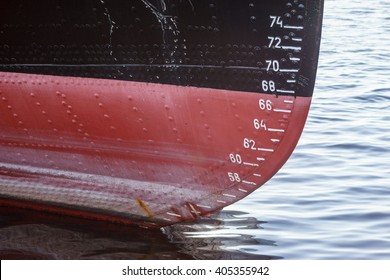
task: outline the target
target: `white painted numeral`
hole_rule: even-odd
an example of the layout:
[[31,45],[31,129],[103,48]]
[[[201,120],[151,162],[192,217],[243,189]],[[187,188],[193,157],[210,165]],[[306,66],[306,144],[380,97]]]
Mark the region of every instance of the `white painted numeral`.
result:
[[254,150],[256,150],[256,146],[255,148],[256,142],[254,140],[246,138],[244,138],[244,145],[243,143],[244,148]]
[[266,70],[269,71],[271,70],[276,72],[280,70],[280,65],[278,60],[266,60],[267,67]]
[[239,154],[235,154],[231,153],[229,156],[231,162],[233,163],[242,164],[242,158]]
[[262,129],[267,130],[267,127],[264,120],[254,119],[254,125],[255,129],[260,130]]
[[269,92],[267,91],[274,92],[276,90],[276,86],[274,81],[270,80],[271,81],[263,80],[262,83],[262,88],[264,92]]
[[272,110],[272,104],[271,100],[269,100],[259,99],[259,108],[262,110],[268,110],[268,111]]
[[274,47],[275,48],[281,48],[280,43],[281,45],[281,39],[280,37],[276,37],[268,36],[268,38],[270,42],[268,46],[270,48]]
[[279,27],[283,27],[283,21],[281,17],[282,16],[278,16],[270,15],[271,23],[270,22],[270,27],[275,27],[273,26],[278,25]]
[[231,182],[241,182],[241,179],[238,173],[229,172],[227,173],[229,178]]

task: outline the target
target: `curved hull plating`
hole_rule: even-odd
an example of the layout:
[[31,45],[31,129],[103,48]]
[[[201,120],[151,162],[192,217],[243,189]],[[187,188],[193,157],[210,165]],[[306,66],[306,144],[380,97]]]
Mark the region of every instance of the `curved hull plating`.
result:
[[[0,203],[151,227],[157,227],[194,219],[214,212],[250,194],[273,176],[290,156],[300,136],[309,110],[318,56],[322,3],[312,4],[307,1],[281,1],[265,4],[260,1],[201,1],[197,3],[177,1],[141,1],[132,1],[138,13],[133,21],[153,31],[147,39],[124,36],[134,24],[123,19],[128,13],[114,1],[84,1],[84,8],[98,14],[107,21],[109,27],[104,38],[89,38],[89,43],[72,41],[64,33],[55,36],[57,41],[63,40],[64,47],[58,47],[51,37],[39,37],[40,43],[28,38],[19,42],[9,30],[18,31],[15,25],[7,23],[2,34],[8,44],[1,47],[0,84]],[[65,17],[58,27],[46,18],[39,24],[31,23],[32,28],[73,30],[80,32],[80,18],[72,19]],[[197,21],[196,12],[204,14],[203,22],[221,15],[209,31],[213,36],[196,36],[195,24],[186,21]],[[99,55],[108,62],[89,63],[90,47],[94,46],[96,55],[101,39],[106,50]],[[38,63],[22,53],[33,46],[47,55],[37,54]],[[247,17],[237,19],[227,18],[238,4]],[[93,23],[96,19],[95,29],[99,27],[99,18],[85,17]],[[64,11],[71,8],[58,5],[55,9]],[[149,53],[152,40],[158,40],[152,47],[156,52]],[[18,5],[18,10],[28,14],[29,10]],[[139,62],[130,59],[134,53]],[[93,35],[92,28],[84,34]],[[183,52],[189,48],[194,55]],[[245,30],[235,30],[238,25]]]

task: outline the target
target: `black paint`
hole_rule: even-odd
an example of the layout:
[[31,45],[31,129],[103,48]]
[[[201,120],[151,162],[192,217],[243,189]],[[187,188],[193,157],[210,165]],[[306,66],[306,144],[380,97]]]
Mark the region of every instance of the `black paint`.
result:
[[[261,84],[263,80],[274,80],[278,89],[292,90],[299,96],[311,96],[313,90],[318,58],[323,1],[299,0],[109,0],[13,0],[0,3],[0,71],[103,78],[224,89],[257,92],[263,92]],[[268,35],[282,38],[282,45],[303,46],[300,52],[278,48],[268,48],[269,42]],[[305,30],[287,30],[278,26],[270,27],[270,15],[282,16],[284,25],[303,25]],[[279,60],[281,69],[299,69],[299,73],[286,73],[278,71],[266,71],[266,60]],[[289,61],[289,56],[299,56],[300,62]],[[304,42],[296,42],[291,40],[294,36],[302,38]],[[285,82],[289,79],[297,80],[295,84]]]

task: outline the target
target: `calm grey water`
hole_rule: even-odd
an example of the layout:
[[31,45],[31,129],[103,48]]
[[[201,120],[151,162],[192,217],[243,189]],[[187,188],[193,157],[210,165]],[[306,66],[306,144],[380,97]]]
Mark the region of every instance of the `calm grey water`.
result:
[[42,225],[40,216],[22,218],[25,213],[20,213],[16,210],[12,217],[3,213],[0,217],[0,258],[57,258],[66,259],[99,258],[154,259],[385,259],[390,259],[390,1],[386,0],[326,0],[322,46],[317,80],[313,103],[306,127],[296,150],[287,163],[273,179],[249,197],[227,208],[217,216],[188,224],[178,225],[154,232],[98,223],[82,225],[76,221],[60,221],[46,217],[46,223]]

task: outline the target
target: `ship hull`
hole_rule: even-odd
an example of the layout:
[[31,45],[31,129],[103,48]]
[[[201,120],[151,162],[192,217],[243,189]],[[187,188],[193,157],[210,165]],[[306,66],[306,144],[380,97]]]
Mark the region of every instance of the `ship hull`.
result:
[[[180,26],[180,18],[167,17],[167,3],[180,5],[181,1],[133,1],[135,9],[143,8],[143,27],[154,21],[152,30],[161,27],[152,38],[158,37],[159,43],[154,45],[156,61],[137,63],[131,60],[131,49],[140,60],[151,55],[148,44],[121,44],[122,37],[114,37],[115,33],[123,32],[112,19],[120,17],[119,8],[114,8],[115,1],[94,1],[95,5],[101,5],[101,16],[110,22],[108,36],[88,40],[106,40],[106,49],[99,56],[108,63],[89,63],[90,51],[76,52],[66,61],[72,51],[78,48],[75,42],[60,48],[46,37],[42,39],[45,44],[36,44],[35,48],[46,54],[37,62],[22,53],[32,46],[4,31],[1,35],[11,43],[2,46],[0,71],[0,204],[39,209],[39,210],[150,227],[159,227],[190,220],[213,213],[247,196],[269,180],[282,166],[294,150],[303,129],[310,106],[318,55],[321,12],[317,6],[310,4],[305,8],[307,1],[280,1],[264,16],[263,22],[254,28],[254,19],[249,20],[245,29],[254,32],[263,24],[263,38],[255,45],[251,45],[252,35],[230,39],[241,46],[226,42],[228,35],[216,39],[223,58],[210,54],[218,45],[207,44],[208,36],[202,45],[187,44],[195,56],[182,53],[187,47],[184,41],[194,40]],[[299,10],[308,17],[307,23],[296,25],[291,15],[278,16],[279,6],[292,11]],[[64,22],[61,26],[40,23],[42,31],[50,28],[80,30],[80,24]],[[215,11],[216,7],[203,0],[199,6],[188,1],[191,12],[210,10]],[[219,25],[223,33],[235,24],[228,21]],[[13,24],[7,24],[5,30],[18,30]],[[87,49],[93,46],[80,43],[79,49]],[[60,34],[57,40],[63,39],[65,44],[70,39]],[[191,35],[199,31],[192,24]],[[225,64],[227,60],[236,54],[236,59]],[[284,31],[292,38],[280,37]],[[239,60],[249,56],[254,56],[253,60]],[[275,36],[265,36],[275,29]],[[185,63],[183,55],[193,60]],[[95,54],[101,47],[95,44]],[[303,20],[296,14],[295,21]],[[222,6],[225,2],[213,1]],[[84,3],[92,5],[93,0]]]

